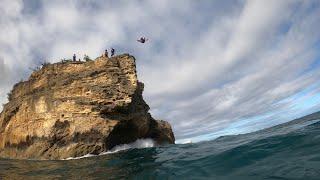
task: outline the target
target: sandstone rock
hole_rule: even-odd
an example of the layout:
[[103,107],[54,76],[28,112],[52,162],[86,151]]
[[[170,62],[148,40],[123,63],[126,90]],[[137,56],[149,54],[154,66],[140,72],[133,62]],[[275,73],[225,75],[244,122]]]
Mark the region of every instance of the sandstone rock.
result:
[[153,138],[158,144],[171,143],[175,141],[171,127],[167,122],[154,120],[148,112],[150,108],[143,99],[142,94],[144,86],[137,78],[135,58],[127,54],[111,58],[99,57],[95,61],[83,62],[68,62],[46,65],[40,70],[33,73],[27,81],[16,84],[11,93],[9,101],[4,107],[3,111],[0,115],[0,157],[11,158],[46,159],[59,159],[82,156],[89,153],[96,154],[106,151],[117,145],[132,142],[140,138]]

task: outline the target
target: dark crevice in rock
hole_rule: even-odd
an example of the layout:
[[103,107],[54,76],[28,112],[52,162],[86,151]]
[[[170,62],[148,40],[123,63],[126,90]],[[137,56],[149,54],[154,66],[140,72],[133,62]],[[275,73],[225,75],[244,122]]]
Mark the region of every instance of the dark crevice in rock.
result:
[[69,134],[70,123],[67,121],[63,121],[63,122],[58,120],[54,125],[51,134],[50,138],[48,140],[49,144],[57,144],[55,145],[62,147],[60,146],[65,146],[67,143],[67,139],[65,139]]
[[[106,140],[106,147],[109,149],[111,149],[117,145],[121,144],[125,144],[133,142],[140,138],[143,138],[145,134],[143,133],[141,133],[141,130],[135,119],[130,119],[132,120],[128,120],[120,121],[110,134]],[[139,132],[140,131],[140,133],[136,133]]]
[[[4,117],[2,122],[1,125],[0,133],[4,131],[5,129],[5,128],[10,121],[12,117],[16,115],[16,114],[19,110],[19,107],[21,106],[17,106],[13,108],[12,107],[11,111],[9,111],[3,113],[7,115]],[[0,115],[2,115],[1,113]]]
[[103,142],[104,137],[102,133],[101,134],[98,130],[92,129],[91,130],[83,133],[76,132],[74,135],[72,139],[72,141],[77,143],[79,142],[90,143]]
[[8,142],[6,142],[5,147],[8,148],[14,148],[18,149],[22,150],[20,149],[25,149],[29,147],[31,145],[38,139],[40,138],[27,136],[25,141],[23,141],[19,143],[12,143],[12,144]]

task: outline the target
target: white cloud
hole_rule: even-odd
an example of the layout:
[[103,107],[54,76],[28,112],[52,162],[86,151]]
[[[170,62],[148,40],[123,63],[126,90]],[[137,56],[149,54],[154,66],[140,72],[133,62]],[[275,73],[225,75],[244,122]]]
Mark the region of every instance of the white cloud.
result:
[[[105,48],[116,47],[117,52],[129,52],[137,57],[139,79],[145,83],[145,97],[155,116],[172,122],[177,138],[189,138],[208,133],[217,132],[235,122],[247,118],[288,109],[293,102],[279,103],[283,100],[301,91],[316,82],[320,75],[316,71],[318,67],[309,68],[319,55],[319,47],[315,46],[320,40],[317,26],[320,27],[320,4],[316,1],[244,1],[222,2],[204,1],[200,3],[192,1],[116,1],[56,1],[36,2],[2,0],[0,9],[3,13],[0,19],[0,56],[4,58],[0,63],[0,102],[5,102],[4,96],[18,79],[27,77],[30,72],[29,68],[42,61],[47,60],[54,62],[62,58],[70,58],[74,52],[80,57],[85,53],[92,57],[98,56]],[[143,46],[134,40],[143,34],[151,40]]]

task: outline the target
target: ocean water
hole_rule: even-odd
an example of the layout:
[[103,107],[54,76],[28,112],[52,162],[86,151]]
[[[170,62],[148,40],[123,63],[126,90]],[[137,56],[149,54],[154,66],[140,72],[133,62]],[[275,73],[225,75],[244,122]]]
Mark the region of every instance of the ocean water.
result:
[[0,179],[201,179],[234,180],[255,180],[264,179],[284,180],[288,179],[297,180],[320,180],[320,118],[304,118],[257,132],[242,135],[226,136],[210,141],[191,144],[182,144],[170,145],[162,147],[153,147],[153,143],[151,139],[140,140],[132,144],[119,146],[111,151],[98,156],[94,156],[88,155],[82,158],[53,161],[21,160],[0,159]]

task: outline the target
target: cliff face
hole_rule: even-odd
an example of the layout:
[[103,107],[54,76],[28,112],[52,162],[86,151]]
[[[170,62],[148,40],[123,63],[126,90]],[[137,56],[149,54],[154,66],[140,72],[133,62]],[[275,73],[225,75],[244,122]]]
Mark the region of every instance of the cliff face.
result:
[[174,136],[170,124],[164,121],[154,120],[148,112],[149,108],[142,96],[144,85],[137,80],[135,61],[134,57],[126,54],[107,59],[103,57],[98,58],[94,61],[86,62],[69,62],[47,65],[30,76],[29,80],[15,85],[9,98],[9,102],[4,107],[3,111],[0,115],[0,157],[12,158],[53,159],[82,156],[89,153],[96,154],[106,151],[119,144],[129,143],[141,138],[153,138],[157,144],[174,143]]

